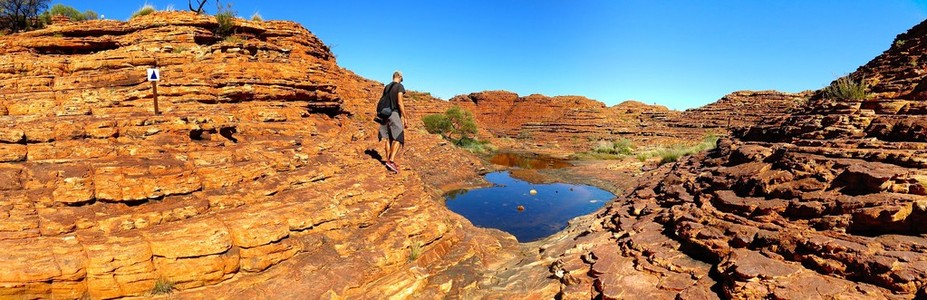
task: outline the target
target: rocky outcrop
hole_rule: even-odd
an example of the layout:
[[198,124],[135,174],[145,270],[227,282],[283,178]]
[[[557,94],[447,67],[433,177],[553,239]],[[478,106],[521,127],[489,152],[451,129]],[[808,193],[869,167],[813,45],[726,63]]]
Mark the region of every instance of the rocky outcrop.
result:
[[[548,266],[547,270],[519,265],[499,274],[499,285],[514,293],[533,293],[538,296],[555,294],[567,298],[741,299],[920,299],[927,296],[927,238],[923,237],[927,203],[925,111],[918,109],[925,102],[909,92],[916,69],[905,61],[898,47],[903,44],[907,53],[924,52],[920,45],[923,24],[900,36],[893,47],[852,74],[853,78],[883,78],[871,88],[875,92],[866,100],[827,99],[818,94],[788,116],[746,129],[719,141],[717,149],[663,167],[644,177],[643,184],[594,216],[579,220],[566,232],[538,244],[541,251],[528,266]],[[879,70],[892,70],[890,74],[870,73]]]
[[535,145],[542,148],[557,148],[577,152],[588,151],[597,141],[628,137],[639,145],[674,144],[696,141],[709,134],[727,135],[733,129],[751,126],[767,118],[782,116],[811,96],[810,91],[796,94],[773,91],[740,91],[730,94],[715,102],[702,107],[681,112],[657,105],[650,105],[631,100],[609,107],[600,102],[579,96],[563,96],[551,97],[536,95],[521,97],[514,93],[502,91],[489,91],[457,96],[447,101],[438,100],[426,94],[411,94],[410,107],[421,115],[441,112],[455,105],[472,112],[481,128],[486,128],[486,137],[517,139],[521,143],[509,143],[504,146]]
[[[390,176],[380,163],[374,124],[364,117],[382,86],[338,67],[328,47],[296,23],[235,21],[234,36],[225,38],[214,35],[215,18],[182,12],[159,12],[125,21],[64,22],[42,30],[0,37],[0,248],[0,298],[98,299],[148,295],[159,281],[166,282],[190,298],[243,297],[262,289],[261,297],[286,298],[286,293],[349,298],[417,293],[449,294],[447,269],[459,265],[469,266],[453,288],[462,289],[479,278],[474,276],[514,250],[515,240],[495,231],[477,229],[436,202],[436,188],[478,178],[479,161],[471,155],[447,150],[451,148],[413,123],[402,175]],[[152,89],[146,79],[146,68],[159,67],[162,77],[158,87],[161,115],[153,114]],[[286,280],[266,280],[284,273]]]

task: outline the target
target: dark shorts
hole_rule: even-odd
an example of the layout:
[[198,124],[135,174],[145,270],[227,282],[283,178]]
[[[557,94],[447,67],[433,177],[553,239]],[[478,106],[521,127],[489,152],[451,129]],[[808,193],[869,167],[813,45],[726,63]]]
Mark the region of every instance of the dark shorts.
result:
[[401,118],[398,112],[393,112],[389,119],[385,123],[380,125],[379,132],[379,140],[386,138],[397,141],[404,145],[404,130]]

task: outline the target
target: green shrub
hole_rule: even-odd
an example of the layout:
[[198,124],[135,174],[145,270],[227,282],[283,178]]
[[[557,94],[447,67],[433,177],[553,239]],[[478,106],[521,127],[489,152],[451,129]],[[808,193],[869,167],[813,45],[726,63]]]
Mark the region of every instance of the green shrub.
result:
[[444,136],[452,130],[452,126],[450,122],[445,114],[431,114],[423,117],[423,121],[426,131],[432,134],[439,134]]
[[410,249],[409,262],[411,262],[415,260],[419,257],[420,257],[422,250],[422,244],[419,242],[412,242],[410,246]]
[[156,295],[171,294],[174,289],[174,282],[168,280],[162,277],[156,280],[154,287],[153,287],[150,294]]
[[432,134],[439,134],[444,138],[451,141],[457,146],[465,149],[469,151],[479,153],[495,151],[495,147],[485,141],[480,141],[472,137],[478,130],[472,114],[458,106],[454,106],[441,114],[434,114],[425,116],[422,120],[427,131]]
[[259,22],[264,21],[263,17],[257,12],[255,12],[251,17],[251,21]]
[[498,149],[487,141],[481,141],[471,138],[464,138],[458,141],[454,144],[472,153],[482,153],[493,152]]
[[609,142],[610,141],[601,141],[597,142],[593,148],[593,152],[598,153],[604,154],[621,155],[631,155],[634,149],[633,142],[629,139],[623,138],[618,140]]
[[217,35],[222,37],[231,35],[233,33],[235,16],[236,14],[232,8],[230,4],[228,4],[225,9],[221,9],[215,16],[218,25],[215,31]]
[[664,164],[677,161],[679,158],[688,154],[685,148],[672,148],[668,149],[664,149],[659,151],[657,155],[661,158],[660,163],[661,165]]
[[857,82],[853,80],[848,76],[839,78],[829,86],[824,89],[824,97],[829,99],[852,100],[866,100],[868,85],[863,82]]
[[150,4],[145,3],[139,10],[138,10],[133,13],[130,18],[134,18],[142,16],[148,15],[156,11],[154,7]]
[[477,127],[473,115],[469,111],[462,109],[458,106],[454,106],[446,111],[447,118],[452,125],[453,131],[450,133],[459,136],[459,139],[469,138],[471,135],[475,135],[477,132]]
[[445,138],[456,142],[468,138],[477,133],[477,127],[472,114],[468,111],[464,110],[457,106],[454,106],[446,111],[444,114],[436,114],[428,115],[423,118],[423,122],[428,132],[434,134],[440,134]]

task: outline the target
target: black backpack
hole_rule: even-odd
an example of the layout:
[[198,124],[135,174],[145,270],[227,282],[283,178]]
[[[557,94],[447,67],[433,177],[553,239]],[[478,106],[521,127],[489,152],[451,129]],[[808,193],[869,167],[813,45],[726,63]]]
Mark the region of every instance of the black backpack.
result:
[[394,83],[390,83],[387,87],[384,88],[384,91],[380,99],[377,104],[376,111],[376,116],[375,120],[379,123],[385,123],[396,109],[393,106],[393,104],[390,98],[391,91],[395,85]]

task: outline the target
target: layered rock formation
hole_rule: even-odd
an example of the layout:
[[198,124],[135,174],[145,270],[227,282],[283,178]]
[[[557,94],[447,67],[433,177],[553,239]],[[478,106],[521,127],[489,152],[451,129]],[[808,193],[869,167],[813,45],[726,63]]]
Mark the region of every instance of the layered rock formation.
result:
[[[181,291],[204,286],[200,291],[181,294],[194,297],[245,297],[254,291],[286,284],[278,293],[339,297],[402,295],[413,291],[438,295],[472,284],[473,276],[448,283],[447,269],[462,263],[474,275],[514,249],[514,240],[494,231],[478,230],[436,202],[433,188],[478,178],[479,161],[468,154],[454,153],[436,137],[422,133],[417,124],[409,129],[411,154],[402,175],[390,176],[379,162],[374,124],[364,117],[382,86],[338,67],[327,46],[296,23],[235,21],[233,38],[215,36],[215,18],[180,12],[160,12],[126,21],[94,21],[56,24],[44,30],[0,37],[0,249],[0,298],[96,299],[148,295],[159,281]],[[152,95],[145,69],[160,67],[160,115],[153,114]],[[274,274],[287,274],[286,280],[265,280]],[[269,293],[262,297],[286,297]]]
[[666,126],[675,130],[674,134],[687,134],[685,128],[706,129],[724,131],[753,126],[766,119],[780,117],[807,101],[812,95],[811,91],[799,93],[789,93],[774,91],[735,91],[714,102],[698,108],[686,110],[680,114],[665,119]]
[[900,35],[890,49],[850,75],[853,79],[876,78],[873,93],[867,100],[826,99],[819,94],[788,116],[740,131],[733,139],[721,139],[717,149],[656,170],[642,185],[593,217],[580,220],[567,232],[543,242],[533,263],[518,265],[498,274],[501,282],[485,287],[540,296],[555,294],[562,298],[753,299],[921,299],[927,296],[927,238],[924,234],[927,217],[927,121],[925,103],[915,91],[924,77],[921,67],[907,63],[909,55],[916,57],[927,50],[927,21]]
[[[832,298],[908,299],[927,296],[927,241],[922,234],[927,218],[927,127],[926,108],[917,88],[925,73],[915,64],[898,63],[927,50],[922,24],[900,36],[893,47],[851,76],[874,79],[873,96],[864,102],[813,97],[788,116],[746,129],[720,142],[717,149],[644,174],[642,184],[593,215],[576,220],[567,230],[542,241],[521,246],[502,232],[475,228],[437,202],[437,192],[467,182],[478,186],[479,161],[413,125],[401,175],[389,176],[379,163],[374,127],[366,115],[383,86],[338,67],[331,52],[309,32],[295,23],[236,21],[236,38],[224,39],[214,35],[215,19],[190,13],[156,13],[126,22],[100,21],[58,24],[44,30],[0,38],[0,248],[0,298],[111,298],[148,295],[158,282],[173,284],[180,298],[523,298],[785,299]],[[497,120],[502,137],[527,133],[568,145],[561,135],[610,139],[624,130],[657,137],[661,134],[741,126],[726,123],[725,108],[762,99],[793,103],[796,96],[763,92],[731,94],[714,106],[686,112],[665,111],[630,102],[610,108],[580,97],[517,96],[501,92],[450,101],[471,108],[482,122]],[[152,114],[150,85],[144,80],[145,68],[161,67],[161,115]],[[539,119],[480,112],[490,102],[516,113],[542,102],[547,108],[533,112]],[[679,121],[687,117],[703,120],[703,126]],[[437,104],[415,113],[443,111]],[[746,125],[762,115],[743,114]]]
[[540,95],[532,95],[521,97],[514,93],[502,91],[489,91],[457,96],[447,101],[437,100],[426,94],[413,94],[410,107],[423,115],[441,112],[452,106],[456,105],[472,112],[481,128],[486,128],[487,137],[517,139],[521,143],[510,143],[505,146],[517,147],[521,144],[534,145],[545,148],[560,148],[570,151],[588,151],[598,140],[609,140],[621,137],[633,139],[638,145],[674,144],[696,141],[709,134],[728,134],[732,129],[754,125],[764,118],[781,116],[810,97],[810,92],[796,94],[771,91],[740,91],[730,94],[715,102],[702,107],[681,112],[668,109],[662,106],[645,104],[637,101],[628,101],[609,107],[600,102],[579,96],[566,96],[548,97]]

